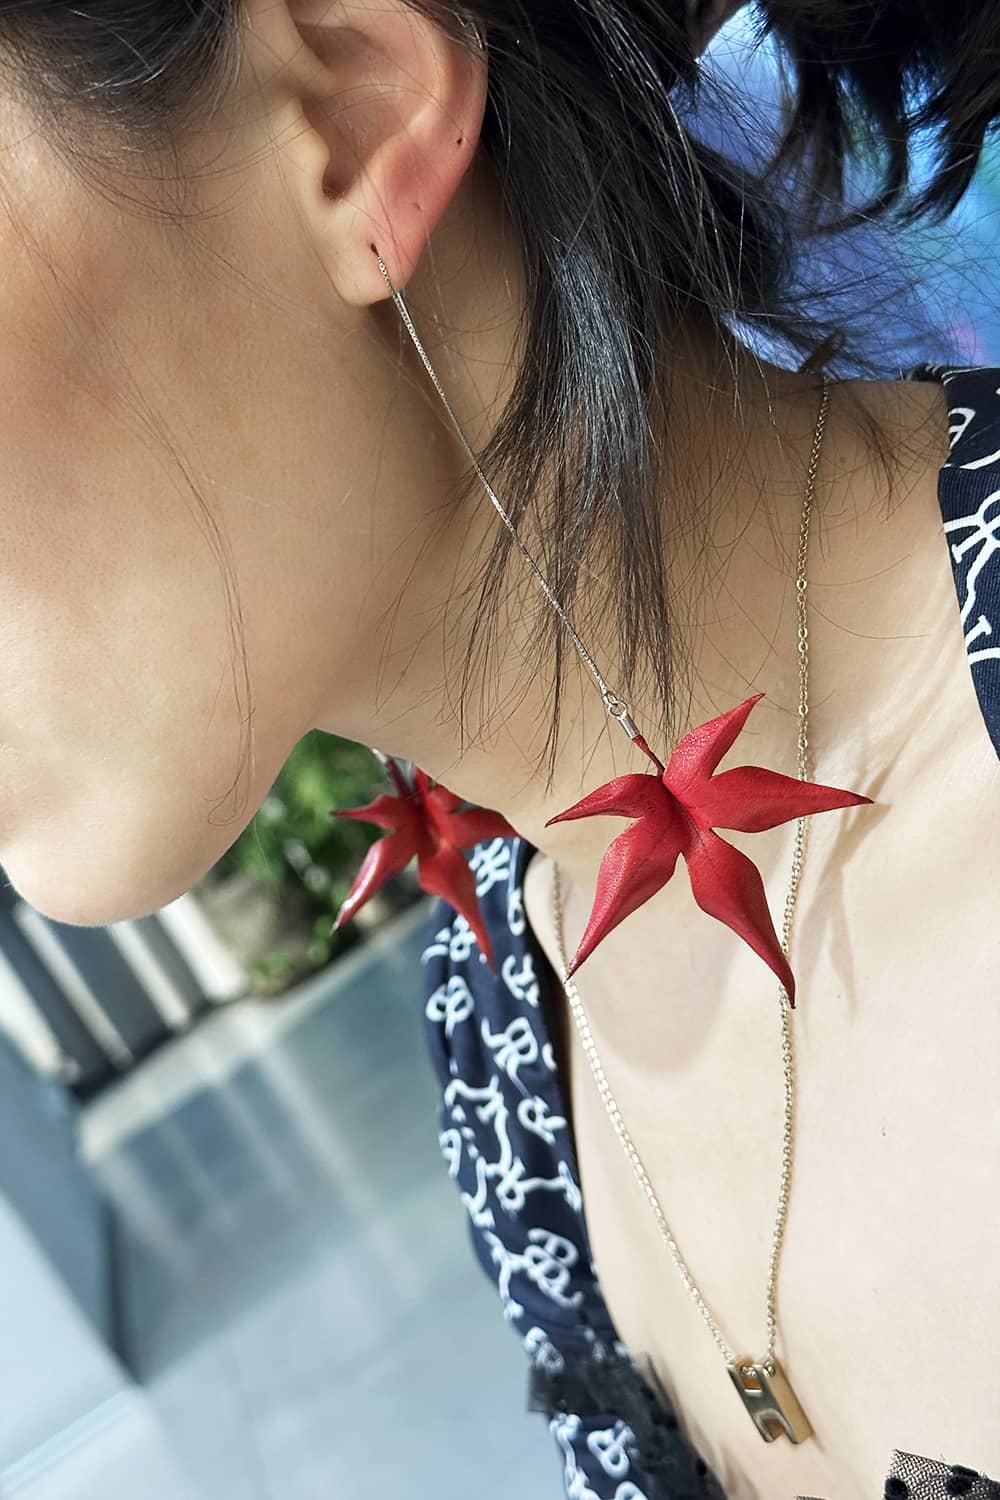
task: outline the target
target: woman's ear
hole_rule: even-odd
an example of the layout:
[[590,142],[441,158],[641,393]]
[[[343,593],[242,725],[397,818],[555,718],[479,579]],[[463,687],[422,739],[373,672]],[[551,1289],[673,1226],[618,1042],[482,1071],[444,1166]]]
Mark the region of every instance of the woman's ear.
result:
[[463,44],[401,0],[247,0],[245,11],[254,71],[275,108],[274,132],[289,189],[296,194],[317,251],[344,302],[361,308],[391,295],[370,246],[375,243],[396,289],[404,288],[475,155],[487,100],[486,51],[473,40]]
[[718,30],[745,4],[747,0],[687,0],[687,25],[693,54],[698,57],[706,48]]

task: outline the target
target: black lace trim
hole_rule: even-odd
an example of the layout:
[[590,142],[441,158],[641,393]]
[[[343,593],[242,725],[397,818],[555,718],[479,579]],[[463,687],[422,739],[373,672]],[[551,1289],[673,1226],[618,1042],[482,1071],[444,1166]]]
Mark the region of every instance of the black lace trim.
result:
[[[597,1340],[577,1352],[558,1354],[550,1345],[529,1365],[528,1410],[548,1415],[575,1413],[583,1419],[603,1416],[626,1423],[634,1437],[624,1445],[650,1500],[727,1500],[718,1480],[680,1430],[676,1414],[651,1364],[642,1370],[618,1348]],[[881,1496],[871,1500],[953,1500],[953,1496],[974,1500],[1000,1500],[1000,1483],[971,1467],[894,1449]],[[796,1496],[793,1500],[825,1500],[814,1496]]]
[[626,1355],[610,1345],[597,1341],[579,1352],[531,1364],[528,1385],[528,1410],[543,1412],[550,1418],[559,1413],[574,1413],[582,1417],[607,1415],[628,1425],[633,1437],[624,1444],[649,1500],[726,1500],[724,1490],[680,1430],[672,1405],[650,1364],[645,1373]]
[[[1000,1484],[985,1474],[961,1464],[953,1464],[900,1450],[893,1450],[890,1472],[884,1481],[883,1500],[948,1500],[952,1497],[964,1496],[971,1500],[1000,1500]],[[798,1496],[795,1500],[822,1500],[822,1497],[808,1497]]]
[[[952,1496],[967,1496],[971,1500],[1000,1500],[1000,1486],[995,1479],[963,1464],[947,1464],[938,1458],[925,1458],[920,1454],[908,1454],[899,1448],[894,1448],[891,1467],[883,1489],[884,1500],[948,1500]],[[794,1500],[822,1500],[822,1496],[796,1496]]]

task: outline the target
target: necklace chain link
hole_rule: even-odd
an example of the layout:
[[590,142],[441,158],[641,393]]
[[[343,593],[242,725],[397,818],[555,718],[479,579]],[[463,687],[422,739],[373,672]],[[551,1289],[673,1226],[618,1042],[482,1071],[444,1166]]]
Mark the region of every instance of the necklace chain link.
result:
[[[563,929],[563,899],[558,865],[553,861],[552,899],[562,984],[600,1095],[607,1109],[617,1135],[633,1167],[671,1255],[688,1290],[699,1309],[728,1365],[733,1365],[737,1357],[720,1330],[683,1259],[607,1080],[574,979],[568,978]],[[784,1118],[778,1203],[769,1259],[766,1301],[767,1343],[763,1367],[773,1376],[777,1332],[776,1284],[788,1205],[793,1155],[795,1078],[788,998],[784,985],[779,984],[778,994],[781,1026],[784,1085]],[[822,371],[823,390],[808,469],[798,546],[796,587],[799,669],[798,742],[798,778],[808,780],[808,629],[806,611],[806,567],[813,496],[830,393],[830,377]],[[787,958],[791,926],[800,881],[807,818],[797,818],[790,882],[785,905],[781,948]]]

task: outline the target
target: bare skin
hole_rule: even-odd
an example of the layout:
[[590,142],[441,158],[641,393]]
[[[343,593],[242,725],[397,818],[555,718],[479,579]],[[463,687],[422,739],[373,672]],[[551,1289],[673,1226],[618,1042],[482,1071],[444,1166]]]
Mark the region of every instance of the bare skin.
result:
[[[680,1277],[605,1110],[559,987],[549,992],[549,1024],[568,1056],[562,1084],[575,1137],[587,1225],[601,1284],[619,1334],[635,1357],[649,1357],[687,1432],[733,1498],[819,1495],[854,1500],[877,1494],[894,1446],[998,1472],[996,1347],[1000,1282],[996,1267],[998,952],[989,934],[989,898],[1000,876],[1000,778],[968,670],[931,475],[922,476],[891,527],[872,532],[864,549],[845,525],[811,583],[812,735],[817,778],[871,794],[876,806],[811,818],[790,951],[800,990],[793,1020],[798,1091],[794,1177],[778,1287],[779,1357],[813,1426],[815,1441],[762,1443],[732,1392],[720,1352]],[[766,1333],[764,1295],[779,1176],[783,1089],[776,981],[755,956],[697,909],[681,866],[671,883],[603,942],[576,977],[603,1066],[679,1247],[728,1342],[742,1355],[761,1357]],[[794,823],[762,835],[724,835],[760,865],[779,930],[791,866]],[[526,916],[551,963],[558,963],[551,912],[551,859],[547,846],[532,858],[525,879]],[[721,764],[757,762],[795,775],[795,724],[791,717],[781,732]],[[574,881],[565,905],[566,944],[570,953],[586,925],[592,888]],[[792,699],[793,678],[775,653],[763,654],[751,686]],[[789,598],[777,640],[794,641],[794,601]]]
[[[454,501],[467,460],[407,339],[369,246],[378,243],[471,442],[482,449],[509,393],[522,284],[493,176],[478,152],[486,69],[404,5],[247,0],[245,67],[211,134],[181,143],[188,201],[204,213],[178,228],[100,197],[65,168],[18,103],[1,100],[0,371],[3,375],[5,588],[0,603],[0,863],[15,888],[41,911],[66,923],[104,924],[160,908],[205,875],[252,818],[295,742],[317,726],[413,759],[463,797],[501,811],[540,851],[529,872],[529,918],[548,952],[546,855],[559,860],[569,885],[568,941],[580,936],[613,819],[544,828],[546,819],[613,775],[649,765],[608,722],[589,676],[570,673],[555,784],[539,768],[552,684],[523,670],[543,600],[533,582],[514,583],[482,717],[460,750],[452,696],[465,624],[448,605],[499,522],[485,495]],[[780,1295],[787,1364],[820,1439],[798,1448],[761,1444],[734,1403],[719,1353],[679,1284],[575,1051],[570,1072],[588,1221],[613,1315],[631,1349],[652,1352],[692,1432],[734,1496],[816,1493],[838,1500],[877,1493],[893,1442],[997,1471],[996,1273],[983,1236],[996,1157],[997,961],[969,892],[998,888],[998,775],[968,671],[932,485],[948,446],[942,389],[881,381],[833,393],[810,563],[814,776],[874,797],[876,806],[814,817],[792,949],[800,980],[800,1146]],[[761,961],[694,907],[682,872],[601,946],[579,975],[607,1069],[697,1275],[733,1340],[759,1341],[780,1125],[776,989]],[[706,337],[672,371],[689,417],[663,503],[676,515],[712,514],[709,533],[667,560],[693,673],[678,732],[764,690],[734,757],[794,773],[797,667],[792,580],[802,487],[818,402],[817,379],[745,360],[733,415],[733,371]],[[886,518],[883,482],[860,448],[854,399],[872,404],[898,438],[897,508]],[[760,866],[776,913],[787,881],[793,825],[731,840]],[[977,1227],[937,1235],[930,1227],[945,1200],[982,1205]],[[960,1347],[955,1399],[926,1392]],[[246,642],[234,688],[228,583]],[[587,641],[614,683],[613,641]],[[156,173],[126,184],[156,209]],[[240,775],[252,702],[253,755]]]

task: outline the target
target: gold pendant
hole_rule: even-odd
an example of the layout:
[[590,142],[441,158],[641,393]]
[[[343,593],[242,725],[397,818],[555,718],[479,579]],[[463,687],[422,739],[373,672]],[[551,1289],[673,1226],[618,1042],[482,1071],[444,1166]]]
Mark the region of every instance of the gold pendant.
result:
[[[763,1363],[756,1363],[746,1356],[733,1363],[727,1363],[727,1369],[747,1411],[764,1440],[770,1442],[784,1431],[792,1443],[799,1443],[812,1434],[812,1429],[777,1360],[772,1361],[774,1373],[769,1375]],[[748,1370],[744,1376],[741,1372],[745,1366]]]

